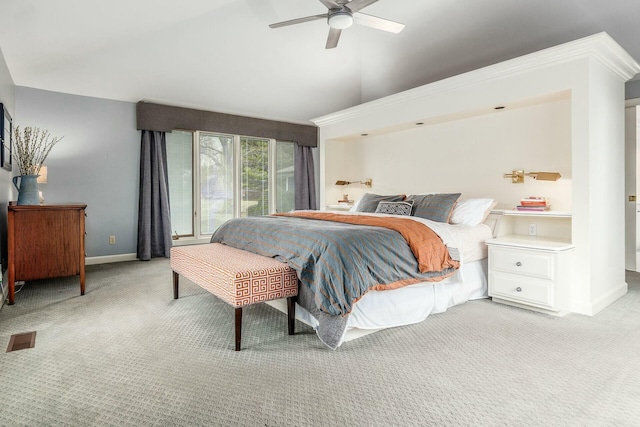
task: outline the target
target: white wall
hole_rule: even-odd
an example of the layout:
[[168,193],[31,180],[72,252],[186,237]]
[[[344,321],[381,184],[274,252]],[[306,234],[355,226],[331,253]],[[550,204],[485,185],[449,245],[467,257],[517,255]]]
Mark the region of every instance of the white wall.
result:
[[[369,189],[357,184],[346,187],[330,186],[327,190],[327,203],[335,203],[346,191],[357,200],[365,191],[380,194],[413,194],[437,192],[463,192],[462,198],[479,197],[491,197],[500,202],[499,207],[509,209],[517,205],[521,198],[534,195],[550,197],[554,210],[571,211],[571,156],[570,101],[567,97],[553,102],[518,108],[507,108],[471,118],[430,125],[424,125],[388,134],[359,138],[353,141],[327,141],[327,149],[340,152],[331,158],[340,157],[342,161],[328,162],[326,168],[327,181],[331,183],[339,179],[355,181],[367,178],[373,178],[373,187]],[[556,182],[537,181],[527,177],[524,184],[514,184],[502,175],[515,169],[561,172],[563,178]]]

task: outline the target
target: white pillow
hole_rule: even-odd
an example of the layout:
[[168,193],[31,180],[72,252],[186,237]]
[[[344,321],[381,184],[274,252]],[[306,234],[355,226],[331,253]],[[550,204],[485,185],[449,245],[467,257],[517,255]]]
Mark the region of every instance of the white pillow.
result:
[[478,198],[474,199],[459,200],[455,206],[451,215],[450,222],[454,224],[462,224],[470,226],[475,226],[483,223],[491,211],[497,204],[494,199],[482,198]]

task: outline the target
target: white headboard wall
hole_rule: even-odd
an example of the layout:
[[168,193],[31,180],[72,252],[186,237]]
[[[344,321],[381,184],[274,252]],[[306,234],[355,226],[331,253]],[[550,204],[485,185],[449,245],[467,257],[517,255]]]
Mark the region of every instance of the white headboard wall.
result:
[[[488,114],[431,125],[426,124],[406,130],[348,140],[325,140],[325,170],[327,203],[335,203],[346,192],[355,200],[367,191],[379,194],[447,192],[463,192],[462,197],[490,197],[499,202],[498,208],[514,208],[522,197],[535,195],[550,197],[554,210],[571,211],[571,115],[570,100],[567,96],[561,100],[512,109],[493,110]],[[556,182],[540,181],[525,177],[525,184],[514,184],[502,175],[516,169],[528,171],[553,171],[562,173],[562,179]],[[373,178],[373,188],[355,184],[344,188],[333,185],[339,179],[357,181],[366,178]]]
[[[319,127],[321,205],[330,204],[347,190],[334,186],[336,179],[357,180],[373,178],[372,190],[379,193],[461,191],[468,197],[489,195],[497,199],[503,208],[513,206],[522,196],[539,195],[551,196],[554,209],[571,211],[571,236],[574,252],[571,274],[571,312],[593,315],[627,292],[624,264],[624,83],[640,72],[640,65],[607,34],[601,33],[389,96],[311,120]],[[558,182],[538,182],[528,178],[525,184],[513,184],[501,174],[520,168],[526,171],[559,171],[564,177]],[[349,194],[355,196],[367,190],[355,184],[348,187]],[[504,111],[495,111],[494,106],[507,106]],[[416,122],[424,122],[423,127],[416,127]],[[458,156],[465,161],[456,164]]]

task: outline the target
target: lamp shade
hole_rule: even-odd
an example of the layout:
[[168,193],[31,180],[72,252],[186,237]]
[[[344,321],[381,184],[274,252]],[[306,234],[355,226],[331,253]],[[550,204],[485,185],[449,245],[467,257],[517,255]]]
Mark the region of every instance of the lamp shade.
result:
[[37,183],[47,183],[47,168],[46,166],[42,166],[41,165],[40,170],[37,180]]

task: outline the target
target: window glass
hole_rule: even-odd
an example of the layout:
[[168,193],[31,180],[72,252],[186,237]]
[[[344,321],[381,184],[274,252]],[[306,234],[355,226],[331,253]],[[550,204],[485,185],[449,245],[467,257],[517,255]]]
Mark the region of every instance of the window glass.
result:
[[241,182],[241,217],[250,216],[260,216],[269,215],[269,140],[243,137],[240,140],[240,146],[241,166],[240,170]]
[[193,223],[193,214],[194,210],[193,201],[193,136],[192,132],[179,131],[174,131],[166,134],[168,175],[172,230],[174,234],[181,236],[194,236]]
[[222,223],[234,217],[234,203],[233,166],[234,162],[233,149],[233,136],[201,132],[199,136],[200,180],[200,234],[212,234]]
[[276,212],[288,212],[295,209],[294,160],[295,146],[293,142],[277,141],[276,146]]
[[212,233],[224,222],[238,215],[242,217],[269,215],[274,208],[276,212],[293,211],[295,202],[294,165],[295,143],[264,138],[244,137],[206,132],[174,131],[167,134],[167,149],[171,214],[174,234],[204,238]]

